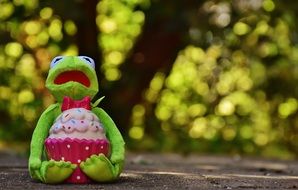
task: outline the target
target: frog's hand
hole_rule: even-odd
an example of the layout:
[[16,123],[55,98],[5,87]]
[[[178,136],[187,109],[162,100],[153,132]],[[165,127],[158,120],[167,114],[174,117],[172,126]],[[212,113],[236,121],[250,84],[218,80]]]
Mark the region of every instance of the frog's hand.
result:
[[[124,161],[125,151],[125,144],[121,134],[113,121],[103,109],[97,107],[92,109],[93,113],[97,115],[105,128],[106,132],[106,135],[110,142],[111,150],[111,155],[109,159],[102,154],[92,156],[80,165],[81,168],[88,176],[97,181],[111,181],[117,179],[122,171]],[[101,177],[99,172],[103,172],[104,173]]]
[[83,162],[81,162],[80,167],[85,174],[95,181],[100,182],[109,182],[115,180],[119,177],[120,171],[121,169],[122,171],[122,164],[120,165],[116,163],[117,164],[112,164],[108,158],[103,154],[102,153],[98,155],[93,155],[89,158],[88,158]]
[[46,161],[42,162],[41,168],[40,170],[40,174],[42,182],[52,184],[60,183],[67,179],[73,172],[76,167],[78,167],[74,164],[71,164],[71,162],[59,161],[49,160],[51,161]]
[[32,178],[43,181],[40,171],[40,170],[42,163],[41,157],[44,150],[44,142],[46,138],[48,135],[49,128],[50,128],[57,115],[60,113],[59,104],[54,104],[50,106],[49,106],[43,113],[38,121],[37,125],[34,131],[32,136],[30,153],[29,162],[28,167],[29,165],[29,171]]

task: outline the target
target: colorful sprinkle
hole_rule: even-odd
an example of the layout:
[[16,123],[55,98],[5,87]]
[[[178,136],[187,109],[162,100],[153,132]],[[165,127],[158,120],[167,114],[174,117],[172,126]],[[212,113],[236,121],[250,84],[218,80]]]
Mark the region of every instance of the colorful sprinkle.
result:
[[83,119],[82,121],[81,119],[81,123],[84,123]]
[[70,121],[74,124],[75,124],[75,121],[73,120]]
[[66,114],[65,117],[66,118],[69,114]]
[[79,109],[76,110],[79,112],[81,112],[81,110]]

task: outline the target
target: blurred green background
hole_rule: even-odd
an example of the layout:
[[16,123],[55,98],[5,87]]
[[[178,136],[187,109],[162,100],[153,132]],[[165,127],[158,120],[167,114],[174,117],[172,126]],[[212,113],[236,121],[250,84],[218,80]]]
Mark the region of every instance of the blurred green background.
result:
[[298,21],[298,1],[250,0],[190,0],[184,1],[180,0],[75,0],[52,1],[24,0],[0,0],[0,149],[27,152],[32,132],[40,115],[44,109],[55,101],[44,86],[51,59],[58,55],[86,55],[95,59],[97,63],[96,69],[100,83],[100,91],[97,97],[106,96],[101,105],[113,118],[124,136],[129,150],[165,152],[248,155],[289,159],[295,159],[298,155]]

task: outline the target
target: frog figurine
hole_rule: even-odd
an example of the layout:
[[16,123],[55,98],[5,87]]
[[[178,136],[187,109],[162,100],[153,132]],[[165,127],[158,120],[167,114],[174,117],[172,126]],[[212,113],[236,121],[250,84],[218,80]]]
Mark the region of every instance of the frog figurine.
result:
[[117,179],[122,171],[124,162],[125,144],[120,132],[113,121],[105,111],[97,106],[101,99],[97,100],[95,103],[91,103],[91,99],[95,96],[98,91],[98,83],[95,68],[95,63],[92,58],[85,56],[57,56],[51,63],[49,73],[46,82],[46,86],[58,102],[51,105],[43,112],[38,121],[32,136],[29,163],[29,171],[32,178],[48,184],[67,183],[109,182]]

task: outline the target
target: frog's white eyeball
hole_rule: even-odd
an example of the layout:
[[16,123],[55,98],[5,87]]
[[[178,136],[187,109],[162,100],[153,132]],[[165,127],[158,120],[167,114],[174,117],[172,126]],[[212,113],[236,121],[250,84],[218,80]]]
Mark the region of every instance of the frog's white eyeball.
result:
[[93,59],[89,57],[85,56],[80,56],[78,57],[84,61],[84,62],[88,64],[93,68],[95,68],[95,63]]
[[52,61],[50,65],[50,68],[53,68],[54,67],[60,62],[64,59],[64,56],[59,56],[55,57]]

